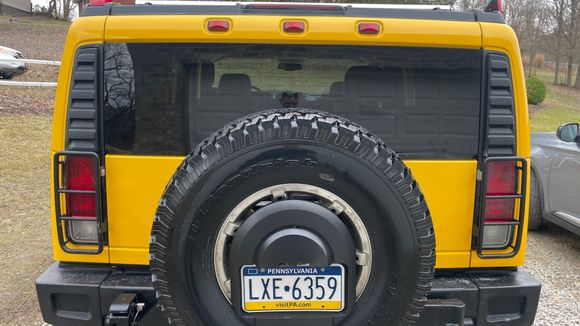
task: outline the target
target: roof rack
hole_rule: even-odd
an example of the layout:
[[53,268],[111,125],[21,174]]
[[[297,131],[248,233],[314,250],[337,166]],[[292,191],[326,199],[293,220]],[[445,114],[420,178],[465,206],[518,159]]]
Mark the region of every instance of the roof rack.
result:
[[452,11],[452,5],[401,5],[385,4],[349,3],[319,3],[297,2],[270,2],[220,1],[199,1],[159,0],[155,1],[149,0],[137,0],[135,5],[174,5],[197,6],[241,6],[264,5],[271,5],[279,7],[288,6],[288,7],[299,6],[306,8],[310,6],[315,7],[334,7],[374,9],[407,9],[430,10],[443,10]]

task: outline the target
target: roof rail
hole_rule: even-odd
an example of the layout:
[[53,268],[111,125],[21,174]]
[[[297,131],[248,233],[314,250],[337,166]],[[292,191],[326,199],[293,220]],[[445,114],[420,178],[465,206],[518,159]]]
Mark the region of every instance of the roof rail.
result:
[[297,2],[269,2],[221,1],[200,1],[158,0],[136,0],[136,5],[176,5],[199,6],[236,6],[240,5],[244,6],[259,5],[268,5],[285,6],[283,5],[294,6],[299,5],[304,7],[311,6],[321,7],[324,6],[334,7],[338,6],[355,8],[378,9],[408,9],[431,10],[445,10],[452,11],[452,5],[401,5],[385,4],[349,3],[319,3]]

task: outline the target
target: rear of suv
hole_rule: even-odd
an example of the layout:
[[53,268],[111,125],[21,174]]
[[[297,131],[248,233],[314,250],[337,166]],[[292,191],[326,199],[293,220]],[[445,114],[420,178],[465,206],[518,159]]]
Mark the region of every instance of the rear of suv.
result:
[[522,267],[525,254],[530,146],[525,87],[517,39],[499,12],[456,12],[439,8],[410,9],[379,5],[280,3],[180,3],[168,5],[152,1],[132,6],[104,4],[88,6],[69,31],[60,72],[53,123],[52,158],[52,232],[55,263],[36,280],[38,297],[44,320],[55,325],[481,325],[532,325],[541,287]]

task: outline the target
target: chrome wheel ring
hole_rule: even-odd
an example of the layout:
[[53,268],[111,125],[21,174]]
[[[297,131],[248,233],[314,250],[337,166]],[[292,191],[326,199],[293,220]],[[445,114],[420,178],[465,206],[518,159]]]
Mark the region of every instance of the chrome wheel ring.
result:
[[216,279],[222,292],[231,304],[231,286],[228,266],[229,262],[228,245],[231,241],[236,231],[247,218],[255,211],[273,202],[290,198],[313,201],[328,209],[338,216],[347,225],[356,247],[356,298],[358,299],[366,287],[370,276],[372,264],[372,247],[368,232],[361,218],[349,204],[341,198],[328,190],[312,185],[293,183],[271,186],[253,193],[237,205],[228,215],[222,223],[216,238],[214,249],[214,267]]

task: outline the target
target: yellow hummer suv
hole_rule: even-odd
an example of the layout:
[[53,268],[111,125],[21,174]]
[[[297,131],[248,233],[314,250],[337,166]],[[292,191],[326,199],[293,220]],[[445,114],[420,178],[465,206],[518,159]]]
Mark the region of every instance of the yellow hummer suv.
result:
[[130,7],[94,1],[70,27],[59,77],[52,133],[52,230],[55,263],[36,280],[37,293],[44,320],[55,325],[381,325],[532,325],[537,307],[541,285],[523,269],[526,239],[530,143],[524,78],[517,38],[493,2],[485,11],[458,12],[443,8],[297,3],[172,2],[151,1]]

